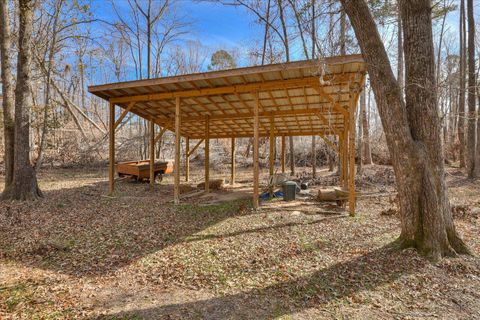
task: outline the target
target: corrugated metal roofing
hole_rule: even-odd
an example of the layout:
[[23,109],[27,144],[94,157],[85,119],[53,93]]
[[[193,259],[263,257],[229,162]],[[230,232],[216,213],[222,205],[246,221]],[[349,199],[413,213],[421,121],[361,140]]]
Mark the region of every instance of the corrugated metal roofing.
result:
[[253,110],[258,91],[260,122],[260,135],[266,137],[269,133],[270,121],[273,121],[275,136],[329,134],[335,134],[344,130],[345,122],[348,118],[349,106],[356,104],[363,85],[366,70],[366,66],[361,55],[350,55],[329,58],[251,67],[162,78],[106,84],[88,87],[90,92],[125,109],[130,107],[130,111],[169,129],[174,131],[175,103],[176,96],[181,98],[181,135],[193,138],[203,138],[205,134],[205,122],[208,116],[210,123],[210,138],[243,137],[253,136]]

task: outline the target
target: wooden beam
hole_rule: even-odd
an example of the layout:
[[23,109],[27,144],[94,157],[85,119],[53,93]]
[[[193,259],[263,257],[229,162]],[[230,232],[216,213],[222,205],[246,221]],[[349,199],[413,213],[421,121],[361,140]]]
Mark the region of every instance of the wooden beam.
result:
[[175,151],[174,174],[174,204],[180,204],[180,144],[181,140],[180,133],[181,119],[180,114],[181,110],[180,106],[181,102],[179,97],[176,98],[175,121]]
[[185,181],[188,182],[189,182],[190,165],[189,161],[190,153],[190,141],[189,137],[186,137],[186,141],[185,160]]
[[162,137],[165,132],[166,132],[167,128],[165,127],[164,126],[155,138],[154,141],[155,144],[158,143],[158,142]]
[[209,138],[210,130],[210,125],[209,116],[207,116],[205,123],[205,174],[205,193],[209,193],[209,154],[210,136]]
[[330,140],[324,133],[320,132],[317,134],[332,148],[335,152],[339,153],[340,151],[339,147],[335,145],[335,143]]
[[[313,108],[306,109],[284,110],[259,112],[259,118],[269,118],[273,116],[276,117],[308,115],[316,115],[320,113],[326,113],[331,109],[326,107],[311,107]],[[251,119],[254,117],[254,113],[250,112],[241,112],[243,113],[233,114],[210,115],[210,120],[217,120],[240,119]],[[182,123],[197,122],[204,121],[205,117],[203,116],[182,118]],[[330,112],[331,116],[338,116],[342,114],[338,112]],[[167,123],[171,119],[166,119],[165,119]]]
[[258,90],[255,94],[255,99],[256,101],[254,107],[254,142],[253,155],[254,175],[253,179],[254,184],[253,189],[253,208],[258,210],[259,206],[259,95]]
[[189,155],[190,156],[192,155],[201,144],[204,140],[205,139],[200,139],[196,145],[190,150]]
[[115,120],[115,104],[111,102],[109,104],[109,195],[113,195],[114,191],[114,185],[115,165],[115,124],[114,126]]
[[[335,134],[331,131],[323,131],[318,130],[314,131],[302,131],[287,133],[289,132],[278,132],[280,136],[283,134],[287,136],[289,135],[294,136],[307,136],[318,135],[319,132],[325,135],[331,135]],[[249,133],[247,134],[218,134],[210,133],[210,139],[227,139],[235,137],[236,138],[243,138],[252,137],[253,135]],[[202,134],[189,135],[191,139],[202,139],[204,136],[203,131]],[[269,131],[259,131],[259,137],[269,137]]]
[[333,131],[335,135],[337,135],[339,134],[335,127],[331,125],[331,123],[323,114],[319,112],[317,115],[322,122],[323,123],[332,131]]
[[[174,99],[177,97],[185,98],[216,95],[239,93],[247,93],[255,91],[276,90],[280,89],[297,88],[306,86],[313,87],[320,87],[318,76],[309,76],[309,77],[281,80],[274,80],[262,82],[250,83],[209,88],[184,90],[180,91],[157,93],[137,95],[127,96],[114,98],[110,98],[113,103],[118,103],[150,101],[155,101],[169,99]],[[345,81],[350,78],[343,75],[337,75],[333,76],[329,76],[335,83]]]
[[130,102],[127,108],[123,110],[123,111],[119,118],[114,124],[114,129],[116,129],[117,128],[128,113],[134,106],[135,104],[135,102]]
[[150,141],[149,152],[150,150],[150,159],[149,164],[150,164],[149,168],[150,186],[150,190],[152,191],[154,190],[155,178],[154,165],[155,167],[155,124],[153,121],[149,121]]
[[286,141],[285,136],[282,136],[281,139],[281,169],[282,173],[285,173],[285,143]]
[[236,150],[236,140],[235,138],[231,138],[231,175],[230,184],[233,185],[235,184],[236,172],[236,164],[235,160]]
[[316,86],[312,86],[313,89],[322,97],[328,100],[331,104],[332,108],[343,114],[347,118],[349,113],[348,110],[335,101],[331,95],[325,92],[324,88],[318,84]]
[[[274,126],[274,122],[273,115],[270,119],[270,125],[269,132],[270,130],[269,141],[269,176],[272,180],[273,182],[274,168],[274,151],[275,145]],[[271,184],[269,190],[270,199],[271,198],[273,198],[273,184]]]

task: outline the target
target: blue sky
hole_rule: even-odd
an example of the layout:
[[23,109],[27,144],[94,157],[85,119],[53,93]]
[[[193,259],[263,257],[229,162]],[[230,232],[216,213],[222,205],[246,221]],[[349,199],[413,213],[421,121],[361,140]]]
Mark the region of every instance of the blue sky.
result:
[[[247,41],[255,37],[259,27],[255,25],[251,15],[247,14],[244,9],[232,6],[227,6],[220,3],[185,0],[173,0],[178,7],[179,15],[183,16],[192,23],[191,32],[188,37],[193,40],[200,40],[205,46],[220,47],[238,47]],[[93,5],[96,9],[95,11],[101,19],[110,20],[115,19],[110,1],[106,0],[92,0]],[[129,10],[128,4],[126,0],[114,0],[117,7],[121,10]]]

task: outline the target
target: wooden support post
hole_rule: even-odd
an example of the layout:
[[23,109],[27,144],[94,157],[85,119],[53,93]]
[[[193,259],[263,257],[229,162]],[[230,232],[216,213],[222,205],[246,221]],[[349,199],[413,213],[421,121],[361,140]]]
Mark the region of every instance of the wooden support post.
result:
[[109,195],[113,195],[114,191],[115,159],[115,104],[110,102],[109,107]]
[[205,193],[209,193],[209,148],[210,136],[209,138],[210,132],[210,121],[209,116],[207,116],[205,122]]
[[[344,189],[348,189],[348,163],[348,130],[346,130],[343,137],[343,173],[344,171],[343,180],[343,187]],[[348,125],[348,122],[345,124]]]
[[236,168],[235,158],[236,148],[236,142],[235,138],[232,138],[231,141],[231,175],[230,184],[233,185],[235,184]]
[[180,112],[180,97],[176,97],[175,121],[175,151],[174,174],[174,204],[180,204],[180,144],[181,140],[180,133],[180,125],[181,127],[180,119],[181,121]]
[[316,178],[316,136],[312,136],[312,177],[315,178]]
[[340,165],[339,166],[340,170],[339,175],[340,183],[340,187],[343,187],[344,172],[343,163],[343,143],[344,143],[342,134],[340,134],[339,137],[338,159]]
[[153,120],[153,119],[149,122],[150,140],[150,150],[149,148],[150,154],[150,168],[149,166],[150,174],[150,190],[152,191],[154,190],[155,176],[154,168],[155,164],[155,124]]
[[285,139],[286,141],[285,136],[282,136],[281,141],[281,169],[282,173],[285,173]]
[[190,167],[189,163],[190,151],[190,144],[189,137],[186,137],[186,148],[185,157],[186,155],[185,164],[185,181],[188,182],[189,182],[189,177]]
[[[272,180],[269,180],[273,182],[274,168],[275,163],[274,162],[274,150],[275,146],[274,125],[274,121],[273,117],[270,118],[269,139],[269,178]],[[269,194],[270,198],[273,198],[273,183],[269,185]]]
[[259,206],[259,93],[257,92],[255,93],[254,116],[254,138],[253,159],[254,171],[253,184],[254,182],[253,191],[253,208],[258,210]]
[[355,190],[355,105],[353,101],[350,108],[349,125],[349,210],[350,216],[355,216],[356,199]]

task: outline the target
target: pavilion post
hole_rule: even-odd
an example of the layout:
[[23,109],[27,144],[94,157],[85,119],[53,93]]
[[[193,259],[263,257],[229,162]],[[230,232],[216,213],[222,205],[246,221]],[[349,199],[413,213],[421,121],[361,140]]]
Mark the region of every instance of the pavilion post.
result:
[[355,105],[353,101],[350,108],[349,123],[349,184],[349,210],[350,216],[355,216],[356,199],[355,190]]
[[316,178],[316,137],[314,134],[312,137],[312,177],[315,178]]
[[[344,189],[348,189],[348,140],[348,127],[346,127],[346,129],[343,136],[343,154],[342,152],[343,158],[343,187]],[[348,122],[347,120],[345,125],[348,126]]]
[[150,164],[149,168],[150,172],[150,190],[154,190],[155,176],[154,168],[155,164],[155,124],[152,118],[149,123],[150,139],[149,143],[150,147],[149,152],[150,150],[150,159],[149,164]]
[[281,169],[282,173],[285,173],[285,136],[282,136],[281,139]]
[[236,168],[235,158],[236,148],[236,140],[237,139],[233,138],[231,140],[231,175],[230,184],[233,185],[235,184]]
[[109,104],[109,195],[113,195],[114,191],[114,186],[115,164],[115,104],[111,102]]
[[259,95],[258,90],[255,94],[254,115],[254,142],[253,155],[254,175],[253,184],[254,182],[253,191],[253,208],[258,210],[259,204]]
[[180,103],[181,105],[180,97],[176,97],[175,121],[175,151],[174,174],[174,204],[180,204],[180,143],[181,142],[180,131],[181,120],[180,113]]
[[273,196],[273,185],[274,165],[275,165],[274,160],[275,139],[274,132],[274,121],[273,117],[274,116],[270,117],[269,140],[269,178],[271,182],[269,186],[269,195],[271,199]]
[[343,187],[344,174],[343,159],[344,161],[343,154],[343,142],[344,144],[343,138],[343,134],[340,134],[339,137],[338,141],[339,141],[338,155],[339,167],[340,172],[339,173],[340,183],[340,187]]
[[207,116],[205,122],[205,193],[209,193],[209,155],[210,135],[210,120],[209,116]]
[[186,137],[186,141],[185,160],[185,181],[188,182],[189,182],[190,165],[189,161],[190,155],[190,144],[189,137]]

